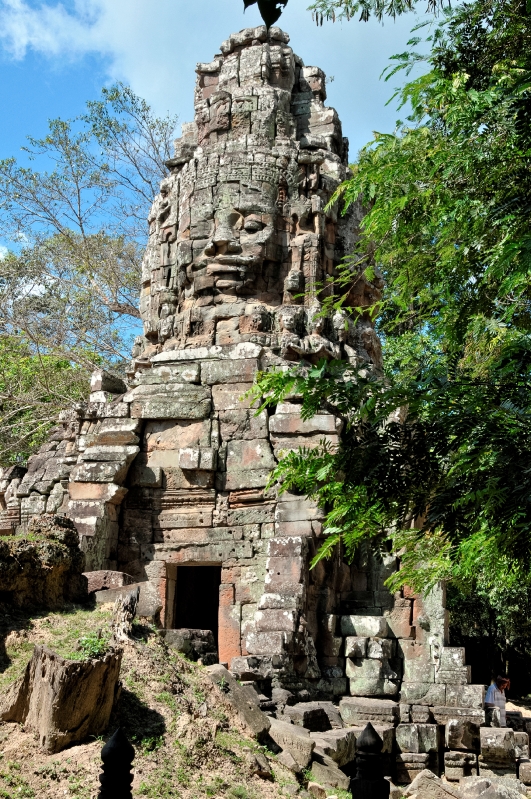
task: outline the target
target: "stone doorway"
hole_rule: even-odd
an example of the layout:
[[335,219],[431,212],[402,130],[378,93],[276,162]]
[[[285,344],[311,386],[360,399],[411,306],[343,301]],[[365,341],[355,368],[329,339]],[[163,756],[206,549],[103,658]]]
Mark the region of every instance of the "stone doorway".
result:
[[217,647],[218,643],[219,589],[221,582],[221,565],[184,565],[177,568],[173,625],[175,629],[189,628],[193,629],[212,630]]

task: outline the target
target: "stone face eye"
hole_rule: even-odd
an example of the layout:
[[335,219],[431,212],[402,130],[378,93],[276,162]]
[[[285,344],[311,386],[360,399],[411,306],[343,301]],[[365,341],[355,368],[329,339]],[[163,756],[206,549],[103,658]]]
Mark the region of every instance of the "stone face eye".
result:
[[244,220],[244,230],[249,233],[254,233],[259,231],[264,228],[264,224],[259,220],[254,218]]

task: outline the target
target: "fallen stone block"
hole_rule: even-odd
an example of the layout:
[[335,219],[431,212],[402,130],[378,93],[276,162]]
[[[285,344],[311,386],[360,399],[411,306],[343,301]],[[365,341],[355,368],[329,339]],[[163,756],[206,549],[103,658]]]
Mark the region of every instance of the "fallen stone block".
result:
[[261,711],[256,703],[252,700],[248,691],[244,688],[238,682],[224,666],[219,664],[206,667],[206,673],[221,692],[224,698],[232,707],[244,725],[254,738],[259,741],[265,741],[271,725],[270,719]]
[[302,769],[306,769],[310,762],[315,745],[315,741],[311,739],[309,731],[299,726],[274,719],[270,719],[270,724],[269,735],[280,748],[290,754]]
[[314,732],[310,733],[310,737],[315,741],[316,747],[315,751],[330,757],[340,767],[344,766],[355,758],[356,750],[356,736],[353,730],[348,728],[343,728],[322,733],[320,732]]
[[277,761],[287,768],[292,771],[296,774],[301,774],[303,770],[302,768],[293,757],[291,753],[287,750],[283,750],[277,754]]
[[134,583],[134,578],[122,572],[109,570],[98,570],[100,571],[84,572],[83,575],[87,580],[87,591],[89,594],[107,589],[119,588]]
[[347,791],[350,784],[350,778],[340,770],[334,761],[325,755],[314,755],[314,759],[311,768],[311,775],[314,781],[320,785],[332,788],[337,788]]
[[305,728],[311,732],[323,732],[331,729],[330,721],[326,712],[319,704],[310,702],[311,703],[299,703],[295,705],[285,707],[284,714],[291,719],[293,723]]
[[190,629],[181,628],[183,629],[166,629],[160,631],[167,646],[175,650],[184,655],[191,660],[196,661],[201,658],[203,665],[214,665],[217,661],[217,649],[213,634],[210,630]]
[[445,744],[448,749],[453,750],[473,750],[478,751],[480,746],[480,729],[479,724],[462,719],[450,719],[445,725]]
[[317,701],[313,704],[315,704],[322,708],[327,715],[329,720],[331,729],[340,729],[344,726],[340,715],[338,706],[330,701]]
[[517,771],[517,767],[516,760],[512,763],[508,761],[504,762],[486,759],[482,755],[478,755],[478,771],[480,776],[492,778],[497,778],[516,777]]
[[107,728],[116,696],[122,656],[121,651],[111,651],[99,658],[81,661],[68,660],[41,646],[36,646],[23,676],[8,688],[0,703],[0,720],[8,722],[18,722],[36,733],[41,746],[49,753],[56,753],[75,743],[79,743],[88,737],[101,735]]
[[398,751],[404,753],[429,753],[438,751],[438,734],[437,725],[433,724],[421,724],[412,723],[408,724],[399,724],[396,728],[396,741]]
[[308,794],[317,799],[326,799],[327,792],[323,786],[318,783],[314,781],[310,780],[307,787],[308,789]]
[[477,756],[476,752],[458,752],[450,751],[444,753],[444,773],[447,780],[456,782],[468,776],[477,776]]
[[396,770],[397,782],[405,784],[410,784],[422,771],[426,770],[435,773],[436,769],[436,759],[433,755],[425,753],[401,753],[396,756]]
[[407,797],[416,795],[421,799],[461,799],[459,791],[455,788],[444,782],[439,778],[430,770],[422,770],[413,780],[403,794]]
[[509,728],[504,728],[482,727],[480,730],[480,741],[481,755],[484,761],[497,761],[501,763],[512,763],[515,759],[515,738],[514,731]]
[[344,697],[340,700],[339,707],[339,711],[344,724],[348,726],[358,726],[357,722],[365,721],[398,724],[399,716],[399,710],[398,703],[391,700],[381,699],[374,699],[359,697]]
[[527,759],[521,759],[519,763],[518,776],[519,780],[526,786],[531,786],[531,760]]
[[463,778],[460,782],[459,789],[461,799],[522,799],[522,795],[526,797],[526,789],[522,782],[513,777],[508,776],[500,778],[493,776],[472,776]]

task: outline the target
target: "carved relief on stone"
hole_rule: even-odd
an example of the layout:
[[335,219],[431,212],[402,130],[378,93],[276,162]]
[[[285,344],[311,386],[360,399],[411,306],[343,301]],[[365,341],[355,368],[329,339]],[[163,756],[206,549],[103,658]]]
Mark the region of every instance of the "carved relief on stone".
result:
[[[335,188],[346,175],[346,149],[336,112],[325,107],[325,74],[316,67],[305,67],[288,45],[288,36],[274,27],[268,34],[259,29],[248,29],[226,41],[214,61],[196,66],[195,122],[183,126],[183,137],[176,142],[175,157],[167,163],[172,173],[162,183],[149,217],[150,238],[144,262],[141,307],[147,352],[203,346],[216,343],[222,346],[245,341],[260,343],[290,360],[349,357],[345,347],[360,348],[359,357],[368,359],[377,351],[368,331],[344,337],[331,322],[318,321],[315,313],[292,314],[285,310],[288,306],[312,307],[330,291],[325,282],[334,275],[344,252],[342,231],[352,227],[352,220],[324,210]],[[352,297],[367,305],[371,297],[360,296],[358,289]],[[355,328],[357,318],[351,318],[345,328]]]

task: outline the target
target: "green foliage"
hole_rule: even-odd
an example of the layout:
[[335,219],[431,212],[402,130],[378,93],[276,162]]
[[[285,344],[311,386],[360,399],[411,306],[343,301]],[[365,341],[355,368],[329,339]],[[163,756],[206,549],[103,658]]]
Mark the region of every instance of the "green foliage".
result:
[[99,658],[107,653],[109,646],[109,634],[104,635],[100,629],[96,632],[91,632],[79,639],[78,650],[84,659]]
[[0,335],[0,461],[4,463],[22,462],[43,443],[60,410],[72,403],[85,398],[89,388],[85,371],[65,358],[36,350],[25,338],[12,335]]
[[[325,20],[334,22],[353,19],[359,13],[359,21],[367,21],[373,14],[380,22],[386,16],[393,18],[416,9],[418,0],[316,0],[309,7],[315,20],[321,25]],[[427,0],[427,11],[434,13],[438,11],[445,5],[444,0]]]
[[[88,103],[87,114],[74,120],[50,120],[47,135],[40,139],[30,138],[24,150],[26,163],[20,163],[14,158],[0,160],[0,240],[9,252],[0,259],[0,300],[2,308],[0,335],[3,364],[0,401],[6,426],[0,434],[0,464],[22,460],[46,435],[46,425],[60,407],[67,407],[85,396],[92,370],[100,366],[119,374],[123,373],[134,336],[140,333],[138,302],[142,257],[147,237],[146,216],[161,179],[168,173],[164,163],[170,156],[176,117],[156,118],[148,105],[127,87],[119,84],[103,90],[100,100]],[[22,351],[26,375],[19,376],[9,365],[17,358],[17,349]],[[27,390],[28,376],[33,380],[34,390]]]
[[531,207],[531,120],[529,94],[531,83],[531,17],[522,2],[478,0],[447,12],[431,38],[431,53],[423,58],[414,51],[397,56],[388,77],[424,60],[428,71],[398,92],[400,102],[413,108],[407,124],[393,134],[378,134],[361,152],[352,176],[336,194],[347,206],[361,199],[367,211],[356,250],[342,268],[339,282],[347,287],[355,272],[380,268],[387,284],[384,300],[377,309],[384,346],[385,373],[334,363],[281,375],[261,375],[255,392],[272,404],[293,390],[303,395],[303,415],[310,416],[322,407],[332,408],[345,422],[344,441],[337,451],[323,444],[319,449],[288,454],[272,476],[285,486],[313,497],[325,508],[327,540],[317,557],[328,556],[340,540],[350,555],[364,537],[401,552],[403,570],[388,581],[394,591],[403,583],[426,589],[440,579],[452,579],[463,585],[481,581],[484,586],[525,578],[531,569],[530,442],[531,416],[531,232],[528,224]]

